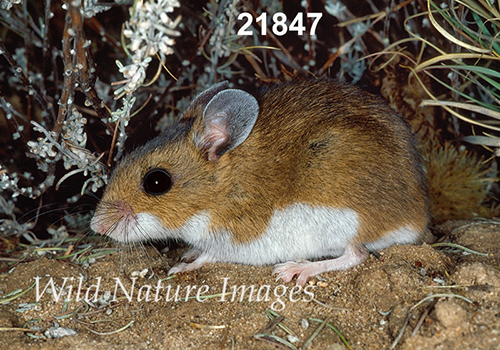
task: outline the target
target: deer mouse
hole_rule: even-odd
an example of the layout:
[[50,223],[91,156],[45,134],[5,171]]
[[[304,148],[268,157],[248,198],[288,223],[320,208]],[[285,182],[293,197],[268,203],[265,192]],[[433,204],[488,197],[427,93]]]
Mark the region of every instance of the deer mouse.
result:
[[92,230],[122,242],[131,242],[172,238],[186,241],[192,248],[184,257],[195,261],[178,265],[169,270],[171,274],[197,269],[206,263],[227,262],[257,265],[275,264],[274,273],[286,283],[297,277],[297,284],[304,284],[309,277],[329,271],[348,269],[363,262],[371,251],[388,247],[392,245],[419,242],[423,236],[429,220],[425,181],[413,134],[403,119],[377,98],[357,88],[327,79],[311,80],[295,79],[262,89],[257,98],[242,90],[228,88],[228,82],[220,83],[199,94],[173,127],[126,156],[115,169],[91,222]]

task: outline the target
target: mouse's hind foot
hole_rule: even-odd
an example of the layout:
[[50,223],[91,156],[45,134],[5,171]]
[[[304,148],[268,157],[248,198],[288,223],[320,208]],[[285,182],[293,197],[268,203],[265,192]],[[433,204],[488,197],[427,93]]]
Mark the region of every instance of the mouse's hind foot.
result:
[[305,260],[297,262],[288,262],[275,265],[273,273],[278,275],[277,276],[276,280],[282,279],[286,283],[290,282],[297,275],[297,285],[304,285],[310,277],[329,271],[333,271],[346,270],[361,263],[367,259],[369,253],[363,247],[348,245],[343,254],[339,257],[334,259],[318,261],[313,262]]

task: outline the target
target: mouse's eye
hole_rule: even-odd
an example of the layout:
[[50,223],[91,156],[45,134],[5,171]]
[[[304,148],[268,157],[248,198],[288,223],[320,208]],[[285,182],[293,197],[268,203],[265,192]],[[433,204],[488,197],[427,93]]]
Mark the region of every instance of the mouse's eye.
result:
[[143,182],[143,187],[145,191],[149,194],[154,195],[159,195],[163,194],[167,192],[171,189],[173,182],[170,174],[166,170],[158,168],[148,171],[144,177]]

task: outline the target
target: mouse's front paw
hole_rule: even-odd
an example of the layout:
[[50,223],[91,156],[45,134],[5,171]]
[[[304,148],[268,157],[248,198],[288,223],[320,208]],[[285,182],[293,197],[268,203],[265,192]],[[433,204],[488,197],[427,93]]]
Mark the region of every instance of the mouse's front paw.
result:
[[174,274],[187,272],[198,269],[202,266],[204,265],[204,263],[200,263],[196,261],[195,261],[191,263],[180,263],[169,270],[168,275],[172,275]]
[[[181,263],[175,266],[169,270],[168,275],[169,275],[186,272],[190,271],[195,270],[201,267],[206,263],[211,263],[216,262],[216,258],[215,260],[211,255],[205,253],[201,253],[196,260],[190,263]],[[192,250],[187,253],[188,255],[190,252],[194,252],[198,253],[198,251],[194,250]]]
[[183,263],[179,263],[179,264],[175,266],[169,270],[168,275],[172,275],[174,274],[186,272],[194,269],[188,266],[192,264]]
[[189,263],[194,261],[200,256],[202,252],[200,250],[196,249],[190,249],[182,255],[181,259],[186,262]]
[[274,267],[273,274],[277,274],[276,280],[282,279],[286,283],[290,282],[297,275],[297,285],[304,285],[309,277],[314,276],[316,271],[313,269],[311,269],[311,262],[306,260],[298,262],[289,262],[277,264]]

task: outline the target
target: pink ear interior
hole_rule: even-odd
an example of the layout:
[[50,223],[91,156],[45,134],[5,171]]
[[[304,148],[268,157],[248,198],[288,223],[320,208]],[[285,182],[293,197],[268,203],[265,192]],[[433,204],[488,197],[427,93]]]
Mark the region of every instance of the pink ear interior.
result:
[[216,161],[219,157],[217,154],[217,150],[224,145],[228,143],[230,138],[229,131],[227,125],[227,116],[223,115],[211,119],[208,124],[205,128],[206,132],[203,138],[203,144],[208,156],[208,161]]
[[241,90],[233,89],[228,89],[216,93],[207,104],[203,112],[202,118],[197,120],[198,121],[195,134],[195,144],[206,154],[209,161],[214,162],[218,160],[221,156],[241,144],[249,135],[257,119],[259,112],[259,108],[257,100],[251,95]]

